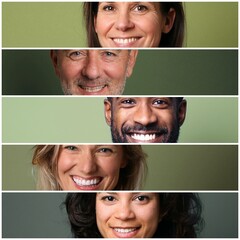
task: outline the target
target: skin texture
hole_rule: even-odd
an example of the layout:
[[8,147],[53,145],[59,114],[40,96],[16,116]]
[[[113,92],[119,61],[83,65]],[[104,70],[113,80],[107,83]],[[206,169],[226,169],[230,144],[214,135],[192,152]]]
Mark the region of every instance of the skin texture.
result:
[[95,30],[98,36],[101,47],[158,47],[160,42],[162,33],[167,33],[171,30],[174,23],[176,13],[174,9],[170,9],[169,13],[165,16],[161,13],[160,6],[161,5],[157,2],[99,2],[98,13],[95,22]]
[[150,193],[146,192],[142,193],[133,192],[115,192],[113,193],[98,193],[96,197],[96,215],[97,225],[99,230],[101,234],[104,238],[149,238],[153,236],[157,228],[160,217],[160,209],[159,198],[157,193]]
[[158,97],[118,97],[111,100],[105,100],[104,104],[105,108],[105,118],[107,123],[111,128],[112,138],[113,142],[124,143],[160,143],[177,142],[179,134],[179,129],[184,121],[186,113],[186,102],[184,99],[178,107],[174,98]]
[[56,74],[60,80],[64,94],[69,95],[119,95],[123,93],[125,85],[126,79],[131,76],[135,63],[137,55],[137,50],[105,50],[107,49],[99,50],[78,50],[51,50],[51,57]]
[[[120,168],[124,168],[126,164],[123,155],[123,150],[121,146],[107,145],[62,145],[60,151],[58,162],[58,176],[61,188],[64,190],[113,190],[118,183]],[[95,181],[95,183],[91,182],[87,183],[88,179],[90,181]]]

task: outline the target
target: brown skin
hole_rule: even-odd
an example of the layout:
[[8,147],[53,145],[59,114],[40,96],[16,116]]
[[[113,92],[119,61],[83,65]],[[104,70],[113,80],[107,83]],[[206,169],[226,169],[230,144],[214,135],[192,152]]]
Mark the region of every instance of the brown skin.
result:
[[177,106],[176,100],[174,98],[160,97],[126,97],[124,98],[112,98],[111,102],[106,99],[104,103],[105,107],[105,118],[107,123],[111,128],[113,142],[136,143],[142,142],[145,143],[158,143],[177,142],[179,133],[179,130],[185,119],[186,113],[186,101],[184,100]]
[[94,50],[75,49],[77,50],[51,50],[51,57],[55,72],[60,80],[64,94],[69,95],[119,95],[123,93],[125,85],[126,79],[131,76],[135,63],[138,51],[136,50],[112,50],[110,49]]

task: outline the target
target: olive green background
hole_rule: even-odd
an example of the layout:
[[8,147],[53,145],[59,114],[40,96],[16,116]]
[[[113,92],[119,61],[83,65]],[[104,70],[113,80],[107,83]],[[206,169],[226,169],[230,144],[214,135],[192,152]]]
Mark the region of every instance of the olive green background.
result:
[[[170,145],[153,146],[143,146],[144,151],[148,154],[147,162],[148,168],[148,173],[144,189],[149,190],[233,190],[238,190],[238,153],[237,146],[224,145],[216,146],[200,146],[196,145],[192,146],[171,146]],[[34,176],[32,172],[33,169],[31,163],[33,152],[33,145],[3,145],[2,150],[2,180],[2,190],[35,190],[35,185]]]
[[[2,237],[5,238],[53,238],[68,238],[72,236],[63,203],[65,198],[65,193],[2,193]],[[238,193],[199,193],[203,206],[203,217],[205,221],[205,226],[199,237],[210,238],[238,238]]]
[[[2,97],[2,139],[3,143],[96,143],[111,142],[111,138],[110,129],[105,121],[104,114],[103,97],[64,97]],[[179,143],[237,143],[238,123],[238,101],[237,97],[187,97],[188,105],[186,120],[181,128]]]
[[[82,3],[71,2],[67,3],[63,2],[57,2],[53,3],[41,2],[36,3],[30,2],[4,2],[2,5],[2,47],[86,47],[86,36],[82,16]],[[238,2],[187,2],[185,5],[187,28],[187,32],[185,40],[187,47],[238,47]]]
[[[169,95],[233,95],[238,93],[238,54],[237,50],[165,50],[139,50],[138,58],[134,70],[133,75],[128,79],[124,93],[128,95],[152,95],[156,94]],[[61,95],[62,93],[59,79],[55,75],[54,70],[51,63],[49,50],[2,50],[2,75],[2,95]]]

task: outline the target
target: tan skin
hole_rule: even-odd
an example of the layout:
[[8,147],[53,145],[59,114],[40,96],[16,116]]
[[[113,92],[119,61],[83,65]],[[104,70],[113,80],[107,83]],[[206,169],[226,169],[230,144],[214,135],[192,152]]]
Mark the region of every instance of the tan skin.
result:
[[135,63],[137,55],[137,50],[111,50],[107,49],[99,50],[93,50],[76,49],[72,50],[51,50],[51,57],[55,72],[61,82],[63,92],[68,95],[119,95],[123,93],[125,85],[126,79],[131,76]]
[[118,98],[112,98],[112,101],[105,100],[105,118],[108,125],[111,126],[112,133],[119,135],[120,141],[114,141],[117,142],[122,142],[137,143],[141,142],[145,143],[149,143],[172,142],[171,132],[175,131],[177,126],[181,126],[185,120],[186,112],[186,102],[184,99],[177,108],[173,98],[159,97],[120,97]]
[[151,238],[156,231],[160,218],[160,208],[159,197],[157,193],[143,192],[103,192],[97,194],[96,199],[96,219],[99,231],[104,238]]
[[101,47],[122,47],[120,48],[129,47],[158,47],[161,39],[162,33],[167,33],[171,31],[174,23],[176,13],[174,9],[171,9],[166,16],[162,14],[159,2],[99,2],[98,13],[95,19],[95,30],[98,36]]

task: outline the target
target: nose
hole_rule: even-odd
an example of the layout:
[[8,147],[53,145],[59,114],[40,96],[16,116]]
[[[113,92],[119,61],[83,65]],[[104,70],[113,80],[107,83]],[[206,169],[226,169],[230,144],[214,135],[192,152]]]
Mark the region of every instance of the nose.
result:
[[90,80],[94,80],[99,78],[100,76],[100,68],[97,54],[89,51],[88,57],[87,57],[82,70],[82,75],[88,79]]
[[133,118],[134,122],[138,123],[144,126],[157,122],[157,116],[156,112],[152,109],[151,110],[151,106],[146,105],[148,104],[142,104],[144,105],[139,105],[134,114]]
[[115,25],[117,30],[122,31],[124,32],[133,28],[134,28],[135,25],[131,18],[130,13],[126,11],[124,13],[123,11],[118,14],[117,19]]
[[135,213],[130,204],[128,203],[119,203],[119,205],[116,210],[115,213],[115,217],[116,219],[124,221],[135,218]]
[[94,173],[97,171],[97,166],[96,159],[93,154],[89,151],[85,151],[81,154],[81,158],[79,162],[78,163],[78,167],[82,173],[86,174],[87,175]]

